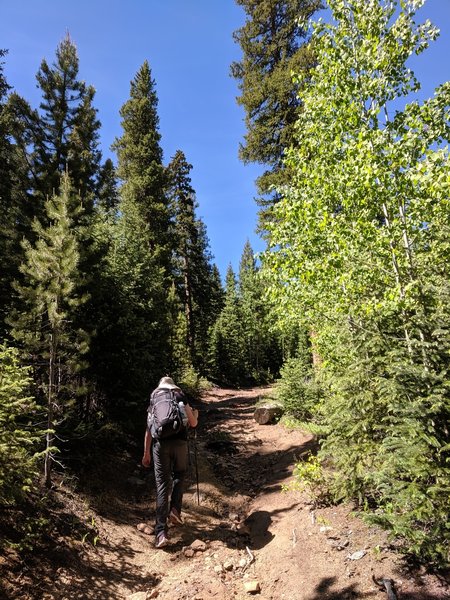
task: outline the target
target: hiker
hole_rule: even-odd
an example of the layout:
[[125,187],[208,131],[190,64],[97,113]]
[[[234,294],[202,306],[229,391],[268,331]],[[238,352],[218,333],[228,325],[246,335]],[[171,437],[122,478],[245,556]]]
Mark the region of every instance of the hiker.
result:
[[174,382],[172,378],[166,376],[160,380],[157,388],[152,392],[148,412],[148,418],[144,441],[144,452],[142,463],[144,467],[150,467],[152,450],[156,487],[156,507],[155,544],[156,548],[161,548],[169,544],[167,527],[169,521],[172,525],[181,525],[183,521],[181,515],[184,479],[188,468],[188,427],[196,427],[198,422],[198,410],[192,409],[186,400],[182,391]]

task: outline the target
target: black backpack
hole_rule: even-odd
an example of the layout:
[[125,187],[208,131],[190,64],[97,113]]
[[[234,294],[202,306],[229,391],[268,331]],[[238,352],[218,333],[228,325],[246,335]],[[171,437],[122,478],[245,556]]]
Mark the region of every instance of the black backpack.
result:
[[179,403],[173,390],[162,388],[158,388],[152,393],[148,410],[147,422],[152,438],[159,440],[173,436],[183,431],[186,427],[186,416],[182,414],[182,410],[179,405]]

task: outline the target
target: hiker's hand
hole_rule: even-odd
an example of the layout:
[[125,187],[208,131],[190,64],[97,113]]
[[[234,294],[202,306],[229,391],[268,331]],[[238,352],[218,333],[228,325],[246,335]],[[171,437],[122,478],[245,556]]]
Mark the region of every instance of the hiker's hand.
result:
[[151,463],[151,455],[149,454],[144,454],[144,455],[142,459],[142,465],[145,467],[149,467]]

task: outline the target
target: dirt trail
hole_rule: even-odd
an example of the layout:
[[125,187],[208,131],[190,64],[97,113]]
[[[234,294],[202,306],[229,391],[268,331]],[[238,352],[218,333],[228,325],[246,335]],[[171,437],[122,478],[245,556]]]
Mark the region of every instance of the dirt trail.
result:
[[37,587],[30,589],[30,575],[22,570],[22,589],[29,592],[17,598],[109,600],[132,598],[138,600],[157,598],[164,600],[242,600],[254,596],[263,600],[384,599],[388,596],[374,584],[373,578],[394,580],[398,600],[439,600],[450,597],[448,586],[424,569],[414,573],[405,570],[401,559],[389,546],[384,533],[366,526],[344,506],[313,510],[306,496],[296,492],[282,493],[281,485],[290,482],[294,461],[314,446],[311,436],[276,425],[258,425],[253,418],[254,405],[263,390],[255,389],[245,391],[215,390],[202,400],[197,445],[199,480],[199,504],[193,468],[185,499],[184,526],[170,530],[171,545],[163,550],[154,550],[153,535],[147,535],[136,528],[138,523],[154,524],[154,483],[151,474],[136,470],[136,458],[110,466],[117,476],[111,478],[111,489],[107,488],[105,473],[101,475],[101,492],[90,509],[98,536],[94,546],[83,541],[69,549],[63,540],[54,555],[47,557],[49,568]]

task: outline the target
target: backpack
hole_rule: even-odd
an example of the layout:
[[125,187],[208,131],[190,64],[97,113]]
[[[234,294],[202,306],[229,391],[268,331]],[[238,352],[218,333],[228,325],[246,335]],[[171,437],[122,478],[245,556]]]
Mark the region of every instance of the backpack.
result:
[[184,409],[180,406],[173,390],[162,388],[158,388],[152,393],[148,410],[147,421],[148,428],[151,434],[152,438],[159,440],[173,436],[181,432],[186,429],[187,419]]

